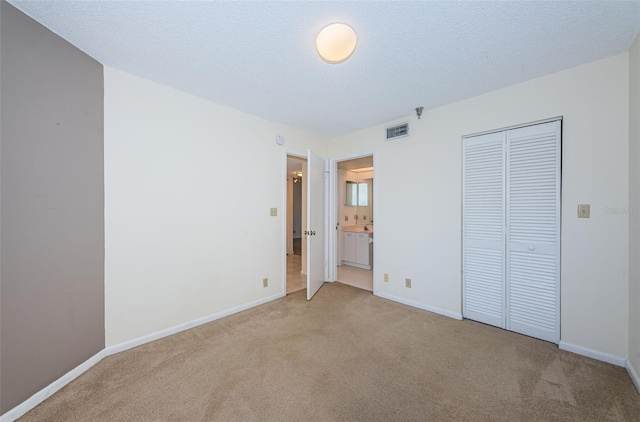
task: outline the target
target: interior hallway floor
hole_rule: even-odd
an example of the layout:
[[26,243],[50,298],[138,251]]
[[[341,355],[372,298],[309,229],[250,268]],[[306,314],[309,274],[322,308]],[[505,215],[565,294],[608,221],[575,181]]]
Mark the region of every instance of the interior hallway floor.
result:
[[301,268],[302,259],[301,255],[289,254],[287,257],[287,264],[286,287],[286,293],[289,294],[295,292],[299,290],[306,289],[306,276],[301,274]]
[[[349,285],[372,292],[373,290],[373,271],[343,265],[338,267],[337,276],[337,281],[341,283]],[[286,293],[289,294],[306,288],[306,276],[301,274],[302,256],[290,253],[287,257]]]
[[373,292],[373,271],[344,265],[338,267],[337,276],[337,281],[346,284]]

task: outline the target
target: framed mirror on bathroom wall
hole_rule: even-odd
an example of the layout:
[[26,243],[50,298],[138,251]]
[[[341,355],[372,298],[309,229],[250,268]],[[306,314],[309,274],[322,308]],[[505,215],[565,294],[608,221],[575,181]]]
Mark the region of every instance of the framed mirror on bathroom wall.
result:
[[343,227],[357,225],[369,225],[373,224],[373,179],[374,175],[373,168],[373,156],[366,156],[349,160],[341,161],[337,163],[337,188],[339,198],[336,198],[338,206],[338,216],[339,225]]
[[[373,224],[373,178],[359,180],[346,180],[344,186],[344,205],[346,210],[350,210],[348,213],[350,221],[354,222],[352,224]],[[345,222],[346,226],[350,224]]]

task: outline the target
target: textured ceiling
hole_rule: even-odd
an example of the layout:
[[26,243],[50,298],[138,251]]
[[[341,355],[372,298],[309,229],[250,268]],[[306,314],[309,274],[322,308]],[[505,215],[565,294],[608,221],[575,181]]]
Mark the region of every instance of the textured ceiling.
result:
[[[416,106],[432,108],[626,51],[640,29],[640,1],[590,1],[424,2],[289,2],[61,1],[9,1],[17,7],[104,64],[265,118],[327,137],[340,135],[413,114]],[[330,22],[346,22],[358,33],[358,44],[352,57],[343,64],[329,65],[320,59],[315,50],[315,35]]]

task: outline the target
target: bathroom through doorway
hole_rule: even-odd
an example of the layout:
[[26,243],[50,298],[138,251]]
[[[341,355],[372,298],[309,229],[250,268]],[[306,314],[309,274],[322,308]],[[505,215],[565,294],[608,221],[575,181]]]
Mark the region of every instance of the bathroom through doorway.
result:
[[335,211],[336,231],[335,243],[336,259],[335,281],[373,292],[374,246],[375,233],[374,226],[374,174],[373,155],[363,156],[336,161]]

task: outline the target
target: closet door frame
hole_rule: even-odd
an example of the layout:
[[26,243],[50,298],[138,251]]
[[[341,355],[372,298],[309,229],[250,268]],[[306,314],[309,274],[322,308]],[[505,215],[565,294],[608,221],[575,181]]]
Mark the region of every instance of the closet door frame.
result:
[[[466,135],[461,138],[462,183],[461,202],[462,206],[461,219],[461,288],[462,295],[461,299],[463,318],[489,323],[503,329],[510,329],[510,325],[508,309],[508,279],[507,252],[509,231],[507,226],[508,222],[507,183],[507,131],[554,122],[558,122],[557,153],[557,163],[556,184],[557,188],[556,231],[556,255],[558,259],[556,269],[556,335],[551,338],[547,337],[535,337],[558,344],[561,338],[561,256],[562,188],[562,138],[563,116],[550,118],[502,128]],[[465,253],[466,247],[465,234],[465,141],[469,138],[474,138],[484,135],[505,133],[504,156],[504,189],[503,193],[504,201],[503,252],[504,274],[503,280],[504,284],[503,319],[502,325],[494,324],[477,319],[465,311],[465,297],[466,293],[465,278]],[[524,333],[530,336],[534,334]]]

